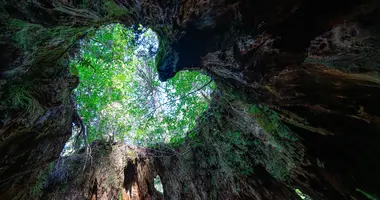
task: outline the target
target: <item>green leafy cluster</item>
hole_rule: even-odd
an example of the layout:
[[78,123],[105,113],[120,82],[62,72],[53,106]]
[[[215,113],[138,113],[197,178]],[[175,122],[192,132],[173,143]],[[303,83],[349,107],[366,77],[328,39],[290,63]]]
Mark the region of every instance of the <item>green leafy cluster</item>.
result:
[[295,189],[295,191],[300,198],[304,200],[312,200],[308,195],[303,193],[301,190],[297,189]]
[[198,72],[189,72],[179,73],[166,83],[159,82],[154,57],[150,54],[157,51],[157,38],[151,30],[139,27],[141,34],[136,34],[132,28],[127,28],[119,24],[111,24],[100,28],[81,42],[81,54],[71,61],[71,72],[79,76],[81,82],[75,92],[75,97],[79,112],[88,127],[88,139],[91,141],[104,138],[108,140],[117,140],[140,145],[151,145],[163,142],[179,143],[183,140],[185,133],[195,127],[195,120],[198,115],[205,110],[208,104],[210,94],[215,86],[210,82],[210,78]]

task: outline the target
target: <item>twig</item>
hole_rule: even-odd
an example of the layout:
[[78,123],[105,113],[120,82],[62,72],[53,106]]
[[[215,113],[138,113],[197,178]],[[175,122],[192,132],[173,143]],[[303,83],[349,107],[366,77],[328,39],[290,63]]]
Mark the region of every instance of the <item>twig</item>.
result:
[[162,104],[161,104],[154,109],[154,110],[147,114],[144,118],[145,118],[157,111],[157,109],[165,105],[174,101],[180,100],[186,98],[191,95],[201,90],[208,85],[214,80],[212,78],[210,81],[201,87],[179,98],[168,101]]

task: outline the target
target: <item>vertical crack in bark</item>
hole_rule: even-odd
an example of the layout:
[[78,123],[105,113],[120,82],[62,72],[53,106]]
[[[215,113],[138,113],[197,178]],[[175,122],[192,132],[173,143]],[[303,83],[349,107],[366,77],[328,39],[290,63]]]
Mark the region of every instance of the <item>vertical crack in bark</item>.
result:
[[136,184],[137,178],[137,171],[136,166],[131,159],[128,159],[127,164],[127,165],[124,169],[124,179],[123,186],[127,193],[129,192],[130,198],[132,198],[132,187],[135,182]]
[[92,188],[90,188],[89,194],[90,200],[98,200],[98,185],[97,178],[95,178],[95,180],[92,186]]

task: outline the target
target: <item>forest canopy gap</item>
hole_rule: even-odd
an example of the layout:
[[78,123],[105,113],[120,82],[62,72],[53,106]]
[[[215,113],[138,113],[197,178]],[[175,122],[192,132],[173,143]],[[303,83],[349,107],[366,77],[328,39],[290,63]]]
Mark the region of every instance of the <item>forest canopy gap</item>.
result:
[[[155,56],[158,49],[158,38],[152,30],[141,26],[127,27],[120,24],[111,24],[89,31],[87,38],[80,41],[80,50],[78,55],[71,59],[70,68],[72,74],[79,76],[80,83],[74,92],[74,96],[78,112],[87,128],[88,143],[97,140],[105,140],[109,142],[117,141],[140,146],[149,146],[161,143],[179,144],[184,140],[186,133],[195,128],[197,118],[208,106],[210,95],[215,88],[214,82],[207,76],[197,71],[186,71],[178,73],[171,79],[166,82],[160,82],[155,65]],[[64,148],[68,150],[73,148],[73,139],[71,139]]]

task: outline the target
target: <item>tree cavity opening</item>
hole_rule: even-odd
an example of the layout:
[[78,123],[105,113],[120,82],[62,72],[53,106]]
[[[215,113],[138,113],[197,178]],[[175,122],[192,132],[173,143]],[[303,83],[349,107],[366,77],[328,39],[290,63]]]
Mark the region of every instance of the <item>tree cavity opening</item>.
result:
[[[89,31],[86,38],[81,40],[79,54],[72,58],[70,64],[70,72],[79,77],[80,83],[73,93],[76,104],[76,108],[87,129],[87,138],[89,143],[95,140],[103,140],[109,142],[123,142],[127,144],[142,146],[150,146],[162,143],[178,144],[184,141],[186,137],[196,127],[196,118],[207,109],[212,91],[215,89],[215,85],[209,77],[197,71],[186,71],[180,72],[166,82],[160,82],[155,59],[159,44],[158,37],[152,30],[141,26],[126,27],[121,24],[110,24]],[[65,149],[73,148],[73,142],[69,141]]]
[[159,192],[162,194],[164,193],[163,186],[159,175],[157,175],[154,179],[154,188]]

